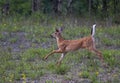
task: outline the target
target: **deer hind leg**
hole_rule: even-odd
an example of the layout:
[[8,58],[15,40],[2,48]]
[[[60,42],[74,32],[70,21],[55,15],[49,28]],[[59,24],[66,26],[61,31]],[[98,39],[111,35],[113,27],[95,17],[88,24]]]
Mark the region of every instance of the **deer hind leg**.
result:
[[58,50],[54,50],[44,57],[44,61],[45,60],[51,55],[55,53],[62,53],[62,52],[59,48]]
[[62,53],[60,58],[59,59],[57,63],[58,67],[60,65],[62,60],[64,57],[66,53]]
[[102,53],[95,48],[96,47],[93,47],[89,48],[90,51],[97,54],[102,62],[103,62],[103,58]]

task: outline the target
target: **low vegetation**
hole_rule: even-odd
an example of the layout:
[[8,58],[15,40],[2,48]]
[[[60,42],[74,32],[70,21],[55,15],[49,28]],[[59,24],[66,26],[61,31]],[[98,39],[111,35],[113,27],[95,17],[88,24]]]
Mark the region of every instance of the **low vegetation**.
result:
[[29,18],[21,17],[17,18],[17,17],[6,18],[8,19],[3,18],[1,21],[0,28],[0,79],[0,83],[5,83],[22,82],[27,83],[25,82],[48,83],[60,83],[64,82],[66,83],[70,82],[77,83],[109,83],[119,83],[120,81],[120,64],[119,66],[120,60],[120,47],[120,26],[107,27],[103,27],[98,24],[97,25],[95,39],[96,37],[96,45],[99,50],[103,53],[104,61],[107,65],[108,66],[103,66],[98,57],[86,50],[81,49],[81,50],[67,54],[63,60],[62,65],[59,67],[55,66],[57,61],[60,56],[59,54],[55,54],[51,56],[45,62],[43,59],[44,56],[52,50],[57,48],[55,39],[51,39],[50,35],[54,30],[55,28],[60,26],[64,26],[63,37],[67,39],[75,39],[90,35],[90,26],[83,26],[79,25],[79,22],[75,22],[74,23],[75,19],[71,19],[71,20],[68,18],[64,19],[52,19],[50,16],[47,20],[47,17],[41,17],[45,19],[46,20],[42,21],[34,16]]

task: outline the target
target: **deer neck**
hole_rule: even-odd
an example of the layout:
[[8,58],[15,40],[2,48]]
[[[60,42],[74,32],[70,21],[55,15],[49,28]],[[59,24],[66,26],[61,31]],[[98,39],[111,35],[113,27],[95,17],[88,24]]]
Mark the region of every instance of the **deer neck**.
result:
[[57,37],[56,36],[57,42],[57,44],[62,43],[60,42],[64,41],[64,38],[61,36]]

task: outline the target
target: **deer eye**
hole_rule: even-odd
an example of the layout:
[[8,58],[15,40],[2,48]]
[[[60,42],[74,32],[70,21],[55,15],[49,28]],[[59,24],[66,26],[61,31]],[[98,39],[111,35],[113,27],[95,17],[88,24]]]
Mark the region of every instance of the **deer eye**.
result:
[[55,34],[57,34],[56,31]]

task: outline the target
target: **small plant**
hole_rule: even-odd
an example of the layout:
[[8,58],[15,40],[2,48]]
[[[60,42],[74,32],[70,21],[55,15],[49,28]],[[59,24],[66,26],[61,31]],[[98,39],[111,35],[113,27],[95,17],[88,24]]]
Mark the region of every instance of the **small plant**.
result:
[[9,40],[11,44],[13,44],[17,42],[18,38],[12,38]]
[[50,80],[46,80],[45,83],[58,83],[56,81]]
[[92,75],[90,77],[92,83],[99,83],[97,79],[98,72],[97,72]]
[[69,69],[69,67],[67,65],[63,64],[61,65],[60,66],[55,68],[55,73],[62,75],[66,74]]
[[0,40],[3,40],[4,39],[4,35],[2,34],[0,34]]
[[82,71],[84,72],[79,72],[78,76],[84,78],[89,78],[90,76],[89,72],[87,71]]
[[47,67],[46,68],[52,71],[55,69],[55,64],[51,62],[47,65]]
[[116,65],[115,64],[117,61],[115,58],[116,53],[115,55],[116,52],[114,50],[108,51],[110,50],[107,50],[103,51],[103,52],[105,60],[109,63],[107,64],[112,67]]

